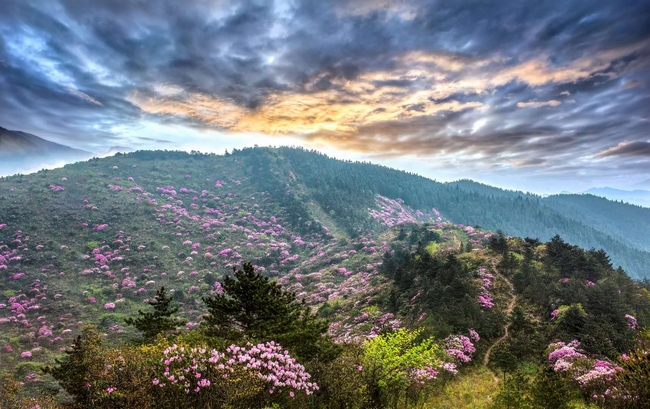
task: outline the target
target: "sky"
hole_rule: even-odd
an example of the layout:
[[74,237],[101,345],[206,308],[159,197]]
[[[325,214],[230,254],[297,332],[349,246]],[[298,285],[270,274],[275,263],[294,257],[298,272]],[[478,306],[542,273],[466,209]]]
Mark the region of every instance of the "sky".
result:
[[466,1],[330,0],[326,1],[130,0],[1,0],[0,5],[0,125],[91,152],[103,152],[116,145],[142,149],[177,149],[213,151],[256,145],[294,145],[317,149],[339,158],[366,160],[422,174],[441,181],[469,178],[492,185],[541,193],[584,190],[602,186],[629,189],[650,178],[650,0]]

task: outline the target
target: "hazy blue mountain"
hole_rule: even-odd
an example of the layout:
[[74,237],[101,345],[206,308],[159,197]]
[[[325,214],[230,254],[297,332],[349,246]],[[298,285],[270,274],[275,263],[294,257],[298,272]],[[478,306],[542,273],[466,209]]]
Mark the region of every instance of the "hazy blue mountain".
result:
[[650,190],[650,179],[648,179],[634,185],[635,188],[639,189],[643,189]]
[[623,190],[607,187],[603,187],[601,188],[591,188],[584,193],[592,194],[598,196],[604,197],[611,200],[621,201],[645,207],[650,207],[650,190]]
[[0,127],[0,176],[21,173],[28,173],[43,168],[61,166],[65,164],[91,158],[93,153],[73,148],[46,140],[35,135],[19,131],[13,131]]

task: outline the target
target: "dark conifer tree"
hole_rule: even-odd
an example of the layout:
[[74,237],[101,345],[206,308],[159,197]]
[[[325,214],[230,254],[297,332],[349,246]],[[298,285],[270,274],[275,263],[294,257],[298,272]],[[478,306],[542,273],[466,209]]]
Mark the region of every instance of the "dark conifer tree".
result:
[[101,339],[98,333],[90,327],[86,327],[73,343],[65,352],[65,356],[61,359],[55,358],[56,365],[43,367],[43,372],[52,376],[68,394],[74,397],[75,402],[82,407],[91,407],[91,398],[92,394],[87,385],[93,380],[88,377],[89,368],[96,365],[100,355],[97,352],[101,345]]
[[151,341],[159,334],[172,331],[186,323],[185,321],[173,316],[178,310],[178,307],[171,307],[172,297],[167,295],[163,286],[157,292],[153,300],[149,301],[149,305],[153,307],[153,312],[138,311],[139,317],[134,319],[130,317],[125,319],[126,324],[135,326],[142,334],[145,341]]
[[209,313],[204,317],[203,324],[207,334],[224,339],[236,341],[244,339],[258,341],[277,341],[294,352],[299,357],[326,360],[333,358],[339,350],[325,334],[329,323],[312,313],[306,303],[297,301],[295,293],[284,290],[281,285],[271,281],[266,277],[255,271],[251,263],[245,263],[242,270],[233,269],[234,276],[226,276],[222,284],[223,293],[203,298]]

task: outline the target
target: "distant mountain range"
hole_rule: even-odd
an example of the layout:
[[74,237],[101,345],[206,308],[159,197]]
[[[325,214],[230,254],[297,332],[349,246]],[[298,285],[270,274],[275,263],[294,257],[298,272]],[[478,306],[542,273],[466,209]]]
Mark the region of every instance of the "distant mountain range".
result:
[[[445,184],[475,195],[471,200],[477,206],[467,208],[459,198],[456,207],[448,210],[448,215],[452,211],[463,209],[450,218],[468,224],[477,224],[494,230],[500,229],[509,234],[520,236],[547,238],[556,233],[585,248],[604,248],[615,260],[615,264],[622,264],[637,277],[650,277],[650,234],[650,209],[610,200],[590,194],[561,194],[544,197],[533,194],[501,189],[469,180],[461,180]],[[489,209],[487,215],[477,209]]]
[[[650,207],[650,190],[643,190],[639,189],[635,190],[623,190],[607,187],[601,188],[592,188],[586,191],[585,193],[591,194],[612,200],[621,201],[646,207]],[[643,182],[637,185],[642,185],[646,182],[650,186],[650,179],[649,181]]]
[[0,177],[20,173],[30,173],[45,168],[61,167],[65,164],[86,160],[98,156],[111,156],[118,152],[124,153],[133,151],[133,148],[118,146],[112,147],[105,153],[95,153],[73,148],[50,141],[29,133],[11,130],[0,127]]
[[67,146],[55,143],[25,132],[10,130],[0,127],[0,156],[14,156],[37,155],[61,155],[59,154],[86,156],[93,154],[86,151],[71,148]]
[[634,185],[635,188],[637,189],[641,189],[650,190],[650,179],[647,179],[647,180],[640,182]]

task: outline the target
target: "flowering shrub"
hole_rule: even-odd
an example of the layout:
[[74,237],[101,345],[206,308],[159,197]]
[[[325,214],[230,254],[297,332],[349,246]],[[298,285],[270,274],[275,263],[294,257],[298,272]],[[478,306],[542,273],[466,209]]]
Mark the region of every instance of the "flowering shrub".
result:
[[483,308],[490,309],[494,307],[493,299],[490,291],[492,284],[493,275],[487,272],[486,268],[481,268],[477,271],[482,282],[480,293],[477,297],[477,301],[479,305]]
[[[472,356],[476,349],[471,341],[467,336],[461,335],[453,335],[445,338],[445,353],[453,359],[463,363],[471,362]],[[475,336],[478,337],[478,334],[474,331]]]
[[556,372],[565,372],[572,367],[575,361],[582,358],[586,358],[587,356],[577,350],[581,343],[575,340],[567,344],[563,342],[557,342],[549,346],[550,352],[548,356],[548,360]]
[[199,393],[204,389],[217,385],[233,375],[250,377],[250,383],[262,382],[269,394],[285,394],[293,398],[298,391],[311,395],[319,386],[309,380],[312,376],[305,371],[304,367],[296,362],[280,345],[273,342],[254,345],[249,343],[242,347],[232,345],[222,352],[204,347],[200,348],[187,348],[175,344],[164,351],[165,357],[160,360],[165,371],[151,382],[160,387],[175,387],[180,388],[186,393]]
[[553,365],[554,371],[563,373],[570,379],[576,382],[579,387],[585,392],[587,396],[593,400],[601,402],[606,399],[611,399],[628,400],[631,396],[623,393],[615,381],[619,374],[623,369],[613,362],[603,359],[598,359],[590,357],[583,351],[578,350],[580,343],[575,340],[567,344],[560,342],[553,343],[549,347],[550,352],[548,358],[549,363]]
[[374,209],[368,208],[369,215],[378,222],[390,227],[391,226],[408,223],[414,223],[420,221],[425,221],[433,216],[430,214],[425,214],[420,211],[414,211],[406,206],[404,205],[404,201],[400,199],[391,199],[377,194],[375,200],[375,206],[379,209]]

